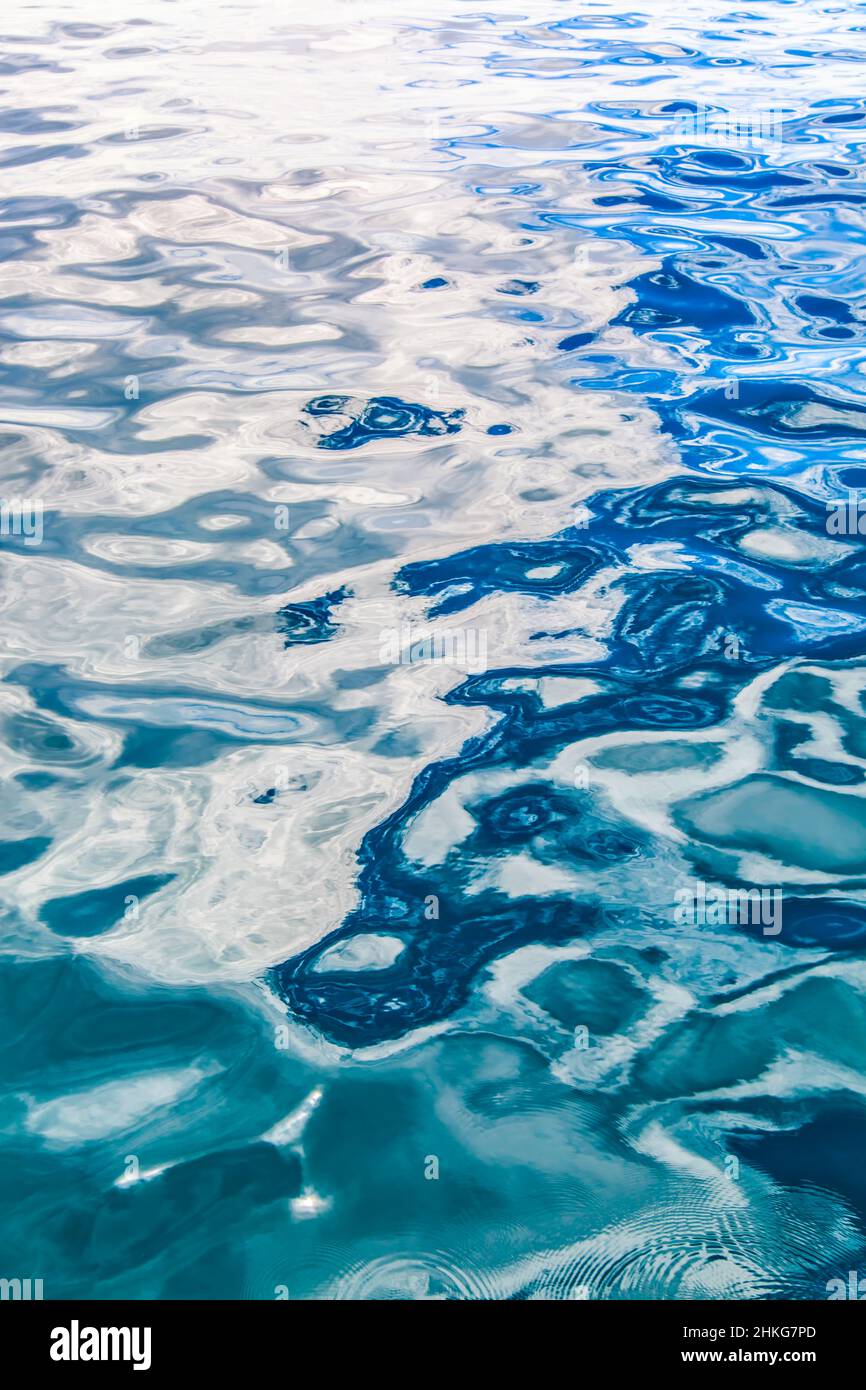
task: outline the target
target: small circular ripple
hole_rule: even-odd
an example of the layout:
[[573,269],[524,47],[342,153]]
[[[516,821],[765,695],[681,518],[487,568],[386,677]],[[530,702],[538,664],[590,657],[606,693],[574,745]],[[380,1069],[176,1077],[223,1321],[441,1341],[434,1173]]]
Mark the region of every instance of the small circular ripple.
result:
[[414,1301],[455,1300],[487,1300],[495,1297],[493,1285],[485,1274],[456,1267],[441,1254],[416,1253],[382,1257],[357,1266],[342,1277],[334,1288],[333,1297],[340,1300],[410,1300]]
[[711,1212],[692,1195],[683,1194],[677,1203],[646,1211],[552,1257],[545,1270],[524,1287],[525,1297],[552,1299],[663,1299],[776,1298],[825,1269],[834,1257],[843,1264],[856,1237],[855,1223],[839,1219],[839,1205],[826,1194],[812,1191],[806,1203],[801,1194],[780,1193],[734,1211]]

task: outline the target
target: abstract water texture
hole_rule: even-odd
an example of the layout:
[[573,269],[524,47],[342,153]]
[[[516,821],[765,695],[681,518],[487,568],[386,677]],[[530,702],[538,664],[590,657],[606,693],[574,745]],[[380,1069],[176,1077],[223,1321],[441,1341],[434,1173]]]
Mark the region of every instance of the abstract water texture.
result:
[[0,1276],[42,1279],[46,1297],[593,1299],[820,1298],[866,1264],[864,1057],[866,1053],[866,398],[864,394],[862,5],[760,0],[740,11],[712,0],[620,10],[611,0],[485,12],[448,0],[336,0],[323,17],[254,0],[194,12],[156,0],[123,0],[85,23],[13,0],[2,16],[0,275],[2,891]]

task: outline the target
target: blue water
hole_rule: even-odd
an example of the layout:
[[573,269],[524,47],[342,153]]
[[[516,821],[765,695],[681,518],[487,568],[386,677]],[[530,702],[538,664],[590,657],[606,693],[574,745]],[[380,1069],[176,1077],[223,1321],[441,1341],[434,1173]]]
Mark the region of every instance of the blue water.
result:
[[736,10],[712,0],[621,10],[607,0],[482,9],[454,0],[340,0],[327,7],[123,0],[74,19],[15,0],[3,10],[0,64],[0,355],[2,642],[0,1278],[42,1278],[46,1297],[522,1299],[823,1298],[865,1264],[866,577],[864,329],[864,4],[760,0]]

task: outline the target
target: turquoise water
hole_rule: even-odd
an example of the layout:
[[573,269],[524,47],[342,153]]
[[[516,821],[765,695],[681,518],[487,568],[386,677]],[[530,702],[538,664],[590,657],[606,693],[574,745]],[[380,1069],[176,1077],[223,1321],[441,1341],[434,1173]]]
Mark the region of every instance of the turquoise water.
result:
[[61,11],[14,2],[4,7],[0,61],[0,495],[3,1021],[0,1043],[0,1277],[42,1279],[46,1298],[824,1298],[865,1263],[863,1166],[866,829],[863,301],[864,5],[759,0],[735,11],[713,0],[619,10],[607,0],[480,9],[456,0],[343,0],[325,7],[122,0]]

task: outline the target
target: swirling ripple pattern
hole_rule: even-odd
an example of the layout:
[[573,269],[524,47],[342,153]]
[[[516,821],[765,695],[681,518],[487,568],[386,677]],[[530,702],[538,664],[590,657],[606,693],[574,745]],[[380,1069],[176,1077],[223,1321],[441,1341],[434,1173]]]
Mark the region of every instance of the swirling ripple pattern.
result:
[[866,1261],[866,1012],[866,467],[863,4],[809,0],[541,3],[475,9],[456,0],[335,0],[325,7],[125,0],[71,11],[9,0],[0,19],[0,596],[1,1230],[0,1276],[44,1278],[46,1297],[433,1299],[817,1298]]

